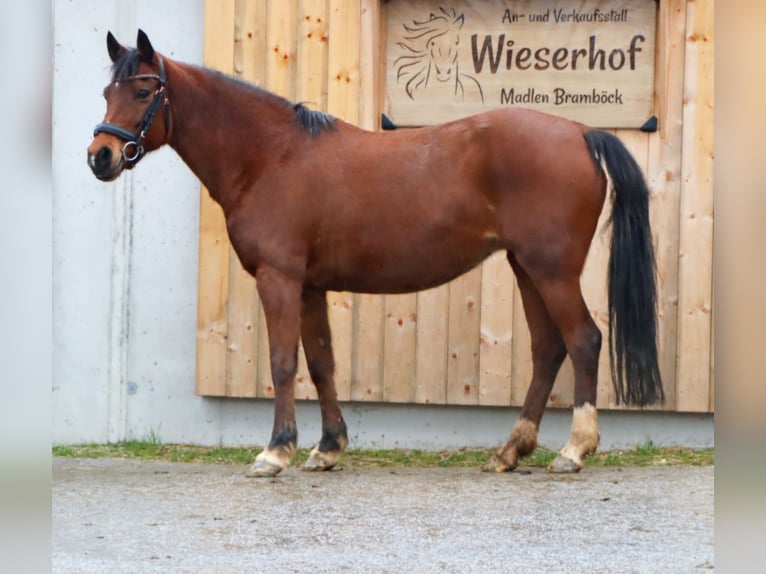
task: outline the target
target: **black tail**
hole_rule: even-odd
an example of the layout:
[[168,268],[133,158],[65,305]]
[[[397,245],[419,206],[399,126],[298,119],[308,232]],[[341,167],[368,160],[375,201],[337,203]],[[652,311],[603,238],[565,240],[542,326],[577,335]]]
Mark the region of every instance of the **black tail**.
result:
[[609,343],[612,376],[618,402],[642,406],[665,400],[658,364],[657,338],[656,267],[648,210],[649,191],[638,164],[619,139],[610,133],[596,130],[587,132],[584,136],[591,153],[598,164],[604,163],[613,183],[611,194],[613,203],[611,216],[612,234],[608,274]]

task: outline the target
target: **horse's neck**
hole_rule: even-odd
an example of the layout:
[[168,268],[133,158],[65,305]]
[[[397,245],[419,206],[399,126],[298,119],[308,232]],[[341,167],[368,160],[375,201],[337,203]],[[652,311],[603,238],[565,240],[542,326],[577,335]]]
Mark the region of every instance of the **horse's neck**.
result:
[[262,94],[234,84],[208,70],[176,63],[172,68],[168,66],[168,95],[171,107],[172,121],[170,144],[208,190],[212,197],[227,211],[240,195],[247,180],[255,180],[259,171],[267,167],[269,158],[278,157],[284,127],[272,118],[289,117],[289,111],[266,92]]

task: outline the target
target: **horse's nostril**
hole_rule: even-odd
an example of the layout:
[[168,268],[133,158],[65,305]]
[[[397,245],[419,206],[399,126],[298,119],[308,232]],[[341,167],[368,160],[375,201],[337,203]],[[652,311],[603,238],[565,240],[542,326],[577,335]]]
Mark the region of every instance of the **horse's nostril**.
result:
[[112,150],[107,146],[103,146],[97,153],[95,159],[95,163],[97,167],[106,167],[111,164],[112,156]]

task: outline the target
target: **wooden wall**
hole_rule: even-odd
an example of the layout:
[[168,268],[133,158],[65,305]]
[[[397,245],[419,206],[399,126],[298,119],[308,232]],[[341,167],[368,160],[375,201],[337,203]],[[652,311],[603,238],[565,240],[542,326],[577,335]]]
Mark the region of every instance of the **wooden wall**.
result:
[[[661,0],[658,7],[655,104],[660,130],[650,134],[634,130],[616,130],[643,168],[652,191],[651,210],[659,270],[661,367],[669,400],[661,409],[694,412],[713,411],[712,262],[713,206],[713,0]],[[521,405],[531,377],[530,342],[520,298],[504,256],[498,253],[479,268],[443,287],[411,295],[381,296],[345,293],[330,294],[329,304],[337,366],[336,379],[340,400],[473,405]],[[385,3],[380,0],[206,0],[205,65],[243,78],[297,102],[301,101],[369,129],[378,129],[381,110]],[[253,279],[244,273],[229,246],[221,210],[201,191],[200,257],[197,366],[197,393],[210,396],[273,397],[265,325]],[[609,235],[602,233],[604,213],[582,277],[583,291],[596,322],[605,330],[607,323],[605,277]],[[550,398],[549,406],[569,407],[573,398],[573,372],[567,359]],[[616,408],[609,373],[606,345],[601,354],[598,407]],[[296,398],[313,400],[316,396],[302,354],[296,385]]]

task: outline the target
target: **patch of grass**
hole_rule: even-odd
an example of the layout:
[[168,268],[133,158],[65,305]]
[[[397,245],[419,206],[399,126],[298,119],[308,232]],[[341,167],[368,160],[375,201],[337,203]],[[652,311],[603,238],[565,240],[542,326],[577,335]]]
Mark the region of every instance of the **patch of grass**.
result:
[[531,455],[522,459],[521,464],[526,466],[537,467],[546,467],[555,459],[557,452],[545,449],[546,448],[537,448]]
[[659,454],[661,449],[653,443],[652,439],[647,439],[643,445],[636,446],[635,451],[636,455],[648,459],[654,457]]
[[[156,437],[150,437],[146,440],[129,440],[121,443],[56,446],[52,450],[54,456],[88,458],[121,458],[183,462],[218,463],[245,465],[253,461],[261,447],[207,447],[187,445],[162,445]],[[440,451],[430,451],[414,449],[351,449],[342,456],[340,465],[351,465],[355,467],[445,467],[453,468],[468,467],[480,468],[492,455],[495,449],[464,449]],[[714,464],[714,449],[692,449],[659,447],[648,441],[631,450],[619,450],[596,453],[586,459],[586,466],[595,467],[670,466],[688,465],[701,466]],[[556,452],[539,448],[531,455],[521,460],[521,466],[545,467],[555,458]],[[299,449],[292,464],[299,467],[308,457],[311,449]]]
[[160,460],[174,462],[192,462],[242,464],[248,464],[254,459],[257,449],[241,448],[205,447],[186,445],[164,445],[159,443],[135,440],[130,440],[119,443],[103,444],[89,444],[69,446],[58,446],[53,448],[53,456],[88,458],[118,458],[148,460]]
[[66,457],[76,457],[80,456],[77,451],[78,447],[74,446],[58,446],[53,448],[51,453],[55,456]]
[[646,466],[705,466],[714,465],[714,449],[698,449],[671,447],[659,447],[648,441],[644,445],[640,445],[631,450],[617,450],[596,454],[586,459],[586,466],[621,466],[625,467]]
[[144,442],[146,442],[155,445],[160,445],[162,441],[161,440],[158,433],[153,429],[145,436]]
[[589,457],[586,461],[586,465],[591,466],[595,466],[600,462],[603,466],[608,467],[622,466],[622,460],[619,453],[613,452],[609,452],[593,457]]
[[441,451],[431,451],[415,449],[351,449],[343,455],[345,459],[355,466],[362,467],[448,467],[452,468],[465,467],[478,467],[485,463],[493,453],[493,449],[464,449]]

